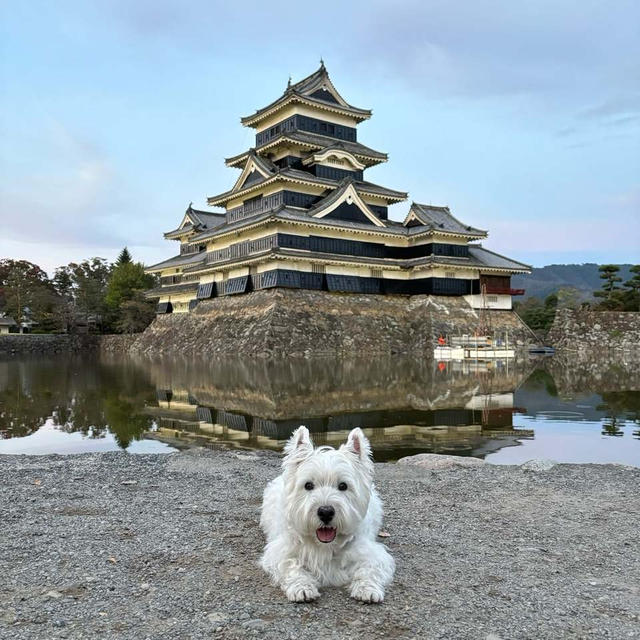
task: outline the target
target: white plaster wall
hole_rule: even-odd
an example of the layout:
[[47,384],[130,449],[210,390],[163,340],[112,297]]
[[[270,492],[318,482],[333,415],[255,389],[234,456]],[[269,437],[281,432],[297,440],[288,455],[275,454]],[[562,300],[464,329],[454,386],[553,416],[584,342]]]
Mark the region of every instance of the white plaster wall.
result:
[[464,297],[471,307],[475,309],[481,309],[483,308],[501,310],[512,310],[512,298],[510,295],[500,294],[488,294],[484,297],[478,293],[477,295],[468,295]]

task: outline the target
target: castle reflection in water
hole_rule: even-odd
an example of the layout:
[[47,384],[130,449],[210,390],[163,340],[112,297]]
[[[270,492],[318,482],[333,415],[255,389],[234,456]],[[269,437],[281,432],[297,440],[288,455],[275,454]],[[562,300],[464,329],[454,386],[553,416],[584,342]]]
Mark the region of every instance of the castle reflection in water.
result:
[[537,446],[536,454],[566,460],[626,460],[636,464],[640,435],[640,368],[617,357],[580,360],[574,353],[568,361],[559,356],[539,362],[441,363],[394,357],[362,360],[319,359],[198,361],[194,359],[81,358],[64,356],[0,360],[0,452],[29,453],[38,442],[42,453],[57,452],[46,447],[54,431],[59,442],[65,433],[75,442],[72,452],[83,452],[92,440],[113,438],[116,447],[133,450],[147,438],[160,439],[170,444],[278,449],[300,423],[309,427],[317,444],[339,444],[353,426],[363,428],[372,441],[376,460],[393,460],[412,453],[431,452],[498,458],[503,462],[521,457]]
[[505,363],[433,363],[406,359],[354,361],[334,360],[264,361],[252,359],[247,361],[201,364],[171,362],[171,368],[158,361],[151,366],[151,374],[156,383],[157,406],[149,404],[145,411],[156,420],[156,436],[173,444],[212,446],[221,444],[244,448],[281,449],[284,442],[301,423],[309,428],[317,445],[336,445],[345,440],[348,430],[360,426],[371,440],[376,461],[390,460],[420,452],[483,456],[533,436],[533,430],[513,427],[514,391],[527,377],[532,368]]

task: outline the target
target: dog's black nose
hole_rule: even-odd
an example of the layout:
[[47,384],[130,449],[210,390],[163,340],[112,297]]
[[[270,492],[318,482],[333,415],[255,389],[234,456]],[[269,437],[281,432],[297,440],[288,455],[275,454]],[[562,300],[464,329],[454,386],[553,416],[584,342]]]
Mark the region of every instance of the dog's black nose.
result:
[[329,524],[333,518],[335,514],[335,509],[331,506],[320,506],[317,512],[320,519],[325,525]]

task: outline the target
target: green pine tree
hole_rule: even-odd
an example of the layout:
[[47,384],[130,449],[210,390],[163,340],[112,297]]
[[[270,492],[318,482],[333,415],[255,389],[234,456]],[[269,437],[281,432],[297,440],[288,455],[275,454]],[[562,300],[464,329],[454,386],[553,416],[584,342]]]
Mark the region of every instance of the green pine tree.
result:
[[600,278],[603,282],[600,290],[594,292],[594,297],[600,298],[602,301],[599,306],[600,309],[615,310],[623,308],[623,303],[620,296],[621,289],[618,283],[622,282],[622,278],[618,275],[620,268],[618,265],[609,264],[599,266]]
[[624,306],[625,311],[640,311],[640,265],[635,265],[630,268],[630,272],[634,275],[623,284],[627,289],[623,292]]
[[154,316],[154,306],[153,302],[144,298],[144,291],[153,287],[155,282],[154,277],[145,273],[143,265],[138,262],[126,261],[115,265],[108,283],[105,298],[105,302],[111,313],[111,324],[120,332],[134,332],[141,331],[150,323]]
[[120,253],[116,261],[117,266],[128,263],[132,263],[132,257],[126,246]]

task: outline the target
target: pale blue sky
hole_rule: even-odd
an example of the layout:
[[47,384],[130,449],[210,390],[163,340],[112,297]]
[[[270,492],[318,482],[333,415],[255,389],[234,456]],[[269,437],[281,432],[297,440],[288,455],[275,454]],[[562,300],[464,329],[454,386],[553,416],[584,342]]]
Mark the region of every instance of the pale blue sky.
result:
[[[322,55],[336,87],[351,104],[373,109],[374,117],[359,127],[359,141],[390,154],[390,162],[366,172],[369,180],[408,192],[418,202],[449,205],[460,219],[491,232],[485,246],[536,266],[556,262],[640,262],[640,4],[632,0],[588,1],[365,1],[320,3],[135,0],[30,2],[2,3],[0,10],[0,257],[26,258],[48,269],[95,254],[112,260],[126,243],[137,258],[152,263],[176,253],[177,244],[163,240],[162,232],[175,228],[190,200],[198,203],[230,187],[238,173],[222,160],[253,145],[253,131],[242,127],[238,120],[279,96],[290,73],[295,81],[315,70]],[[390,216],[401,219],[410,204],[393,205]]]

